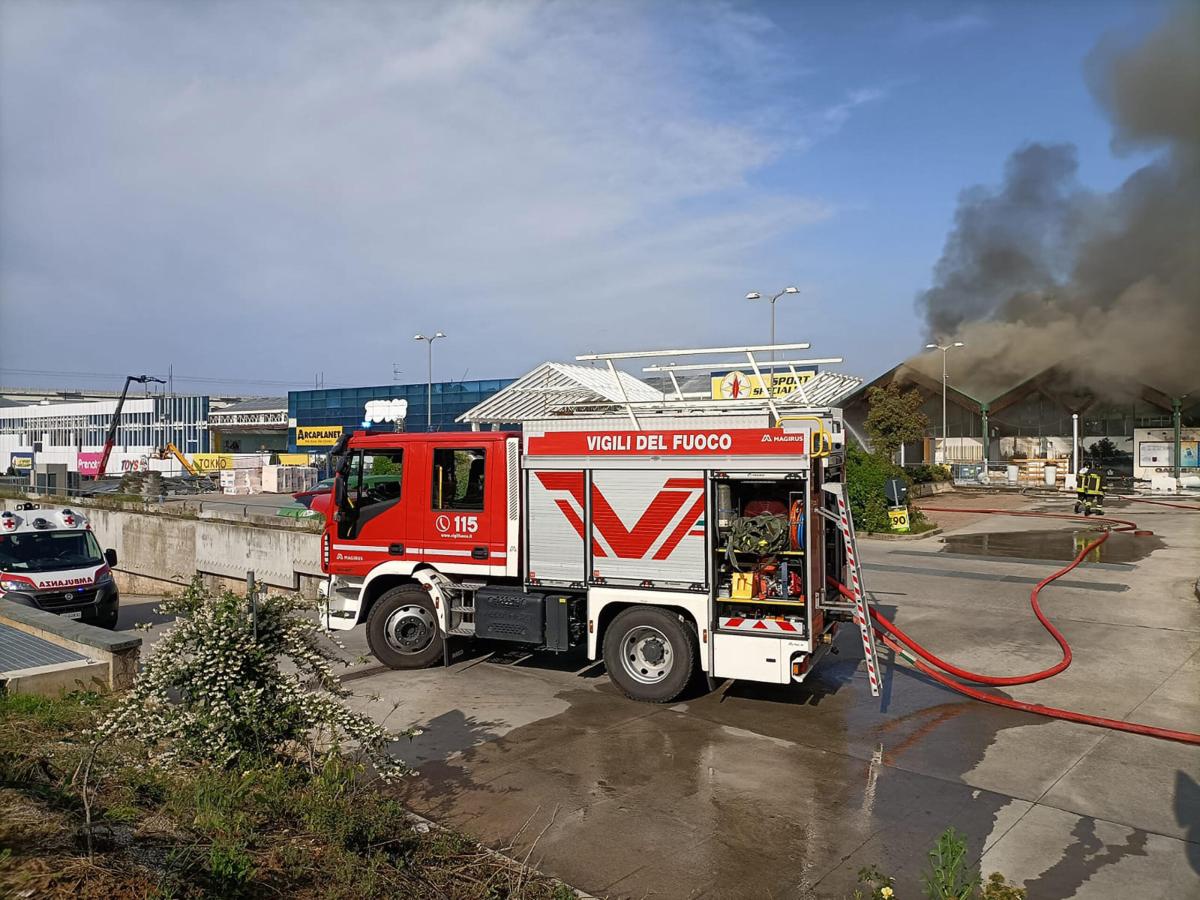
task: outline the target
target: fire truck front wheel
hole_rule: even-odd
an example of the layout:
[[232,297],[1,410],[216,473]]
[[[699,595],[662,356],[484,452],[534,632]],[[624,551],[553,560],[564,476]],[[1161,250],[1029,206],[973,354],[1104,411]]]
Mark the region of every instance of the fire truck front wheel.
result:
[[387,591],[373,604],[367,620],[367,638],[372,653],[385,665],[394,669],[417,669],[424,668],[441,659],[443,654],[443,636],[438,625],[434,607],[427,593],[411,586],[400,586]]
[[633,607],[620,613],[607,628],[604,638],[604,660],[610,678],[627,696],[634,700],[663,703],[672,701],[683,691],[691,679],[696,663],[696,636],[675,612],[649,607]]

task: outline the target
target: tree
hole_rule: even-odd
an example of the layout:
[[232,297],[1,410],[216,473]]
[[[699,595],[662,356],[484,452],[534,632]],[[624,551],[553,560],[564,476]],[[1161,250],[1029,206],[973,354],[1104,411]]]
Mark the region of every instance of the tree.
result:
[[890,459],[903,443],[923,439],[929,424],[928,417],[920,410],[924,401],[918,389],[902,391],[899,385],[894,382],[884,387],[873,387],[868,390],[869,411],[864,425],[871,439],[873,452]]

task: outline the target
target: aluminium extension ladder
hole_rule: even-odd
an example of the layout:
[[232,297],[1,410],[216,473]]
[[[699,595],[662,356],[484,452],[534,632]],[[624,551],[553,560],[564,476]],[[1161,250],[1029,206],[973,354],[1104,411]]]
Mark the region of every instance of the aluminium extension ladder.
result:
[[848,506],[844,484],[839,482],[823,483],[823,490],[835,497],[838,506],[836,523],[843,537],[850,578],[850,586],[853,597],[855,622],[859,625],[869,681],[872,695],[877,697],[880,693],[879,679],[873,626],[871,620],[869,602],[865,595],[852,513]]

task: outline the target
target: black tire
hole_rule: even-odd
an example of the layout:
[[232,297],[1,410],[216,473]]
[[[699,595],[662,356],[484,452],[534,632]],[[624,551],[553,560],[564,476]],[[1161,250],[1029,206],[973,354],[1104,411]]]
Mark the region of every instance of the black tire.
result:
[[641,605],[624,610],[612,621],[605,632],[603,657],[610,679],[629,698],[645,702],[665,703],[676,699],[687,687],[696,668],[697,644],[695,632],[674,612]]
[[98,617],[92,624],[110,630],[114,629],[117,623],[119,615],[119,609],[115,606],[111,611]]
[[418,587],[404,585],[389,590],[376,600],[368,616],[366,627],[368,642],[373,655],[389,668],[401,670],[424,668],[443,658],[444,636],[438,624],[438,617],[430,596]]

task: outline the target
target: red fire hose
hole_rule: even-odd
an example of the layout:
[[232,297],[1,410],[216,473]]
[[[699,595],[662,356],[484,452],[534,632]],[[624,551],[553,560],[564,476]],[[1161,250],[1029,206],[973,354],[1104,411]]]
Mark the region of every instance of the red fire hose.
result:
[[[1200,745],[1200,734],[1172,730],[1024,702],[986,692],[952,679],[946,673],[976,684],[1003,686],[1033,683],[1050,677],[1066,669],[1072,661],[1071,648],[1059,630],[1047,619],[1040,606],[1040,592],[1046,586],[1076,568],[1088,554],[1105,542],[1113,531],[1137,531],[1137,523],[1107,518],[1088,518],[1066,514],[1024,512],[994,509],[923,507],[931,511],[1074,519],[1107,524],[1111,526],[1083,548],[1071,562],[1038,583],[1031,592],[1031,605],[1039,621],[1055,639],[1062,651],[1062,658],[1057,664],[1041,671],[1019,676],[990,676],[963,669],[941,659],[920,645],[872,607],[870,613],[877,626],[876,633],[887,647],[912,662],[917,669],[945,686],[974,699],[1000,706],[1030,712],[1044,716],[1185,743]],[[853,592],[832,578],[830,582],[843,596],[853,600]],[[904,647],[908,648],[918,659],[905,652]]]

